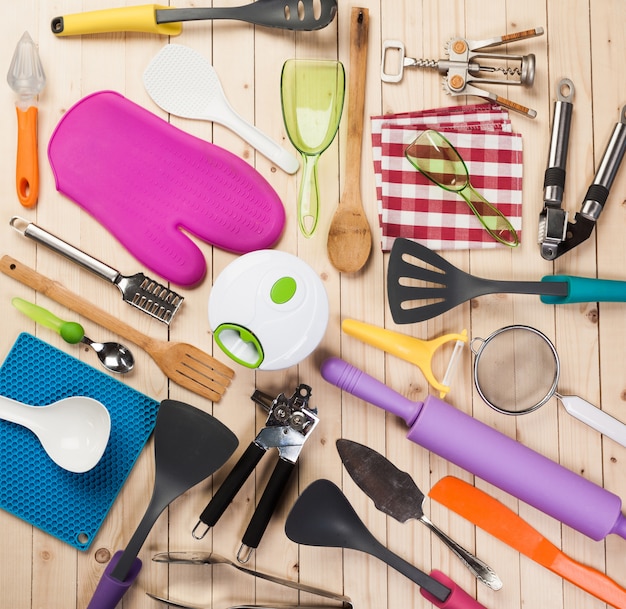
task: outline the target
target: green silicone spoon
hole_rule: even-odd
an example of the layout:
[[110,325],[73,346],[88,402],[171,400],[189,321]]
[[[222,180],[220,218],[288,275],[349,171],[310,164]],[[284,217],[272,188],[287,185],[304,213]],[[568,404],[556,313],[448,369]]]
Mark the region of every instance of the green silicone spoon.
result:
[[86,337],[82,325],[76,322],[64,321],[46,309],[23,299],[16,297],[12,299],[13,306],[38,323],[55,331],[67,342],[71,344],[83,343],[93,348],[104,367],[113,372],[120,373],[128,373],[134,366],[134,359],[131,352],[124,346],[115,342],[99,343],[92,341]]

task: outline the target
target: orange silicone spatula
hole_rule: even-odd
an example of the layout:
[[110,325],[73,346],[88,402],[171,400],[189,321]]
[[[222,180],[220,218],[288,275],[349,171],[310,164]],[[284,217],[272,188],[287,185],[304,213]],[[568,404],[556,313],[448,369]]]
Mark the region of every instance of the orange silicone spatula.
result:
[[458,478],[447,476],[435,484],[429,492],[429,496],[447,507],[531,559],[601,600],[618,608],[626,608],[626,590],[606,575],[595,569],[577,562],[559,549],[525,521],[502,503],[479,489]]

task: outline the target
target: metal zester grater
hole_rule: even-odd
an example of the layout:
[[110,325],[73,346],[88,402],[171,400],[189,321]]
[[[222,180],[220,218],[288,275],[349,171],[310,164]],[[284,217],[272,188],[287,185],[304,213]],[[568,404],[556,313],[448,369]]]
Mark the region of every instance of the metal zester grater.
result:
[[16,230],[25,236],[51,249],[117,286],[122,294],[123,300],[160,321],[169,325],[182,303],[184,298],[163,285],[141,273],[130,276],[123,276],[115,269],[92,257],[34,224],[15,215],[10,221],[10,225]]

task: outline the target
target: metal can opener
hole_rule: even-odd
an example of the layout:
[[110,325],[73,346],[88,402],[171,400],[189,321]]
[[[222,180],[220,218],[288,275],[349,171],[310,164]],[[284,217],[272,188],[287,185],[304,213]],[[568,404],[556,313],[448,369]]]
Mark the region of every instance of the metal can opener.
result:
[[253,550],[257,548],[307,439],[318,424],[317,409],[307,406],[312,392],[310,386],[300,383],[291,397],[287,398],[283,392],[274,399],[257,389],[250,398],[269,412],[265,425],[246,449],[204,510],[191,534],[197,539],[202,539],[211,527],[215,525],[228,506],[267,451],[276,447],[279,458],[250,522],[242,538],[242,543],[237,554],[238,563],[247,563]]
[[[536,111],[481,88],[485,84],[518,85],[533,86],[535,71],[535,55],[511,55],[487,52],[482,50],[544,34],[542,27],[532,29],[479,41],[469,40],[459,37],[450,39],[446,45],[447,59],[433,60],[406,57],[404,44],[397,40],[387,40],[383,41],[381,72],[382,82],[397,83],[402,79],[405,67],[418,67],[436,69],[443,75],[443,88],[450,96],[472,95],[481,97],[531,118],[536,117]],[[389,53],[394,51],[400,56],[395,73],[386,71]],[[493,78],[496,73],[501,74],[503,78]],[[486,65],[480,60],[489,60]],[[484,74],[491,74],[493,77],[485,77]]]
[[626,151],[626,105],[622,108],[619,122],[615,126],[593,181],[588,189],[579,212],[575,213],[574,222],[569,221],[568,212],[562,208],[566,175],[566,165],[575,89],[571,80],[564,78],[557,85],[550,145],[547,166],[544,176],[544,206],[539,216],[538,240],[542,257],[547,260],[554,260],[586,240],[590,237],[607,200],[611,187]]

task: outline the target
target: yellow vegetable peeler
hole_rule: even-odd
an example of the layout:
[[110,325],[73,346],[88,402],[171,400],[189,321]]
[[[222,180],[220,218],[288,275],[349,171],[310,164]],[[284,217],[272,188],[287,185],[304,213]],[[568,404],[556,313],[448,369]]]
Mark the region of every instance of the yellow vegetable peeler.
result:
[[[424,340],[372,325],[346,318],[342,323],[342,329],[345,333],[395,356],[418,366],[431,386],[440,392],[439,397],[443,399],[450,389],[449,384],[459,353],[468,339],[465,328],[461,333],[446,334],[431,340]],[[442,345],[456,340],[455,347],[443,378],[441,382],[436,379],[432,370],[432,361],[434,354]]]

